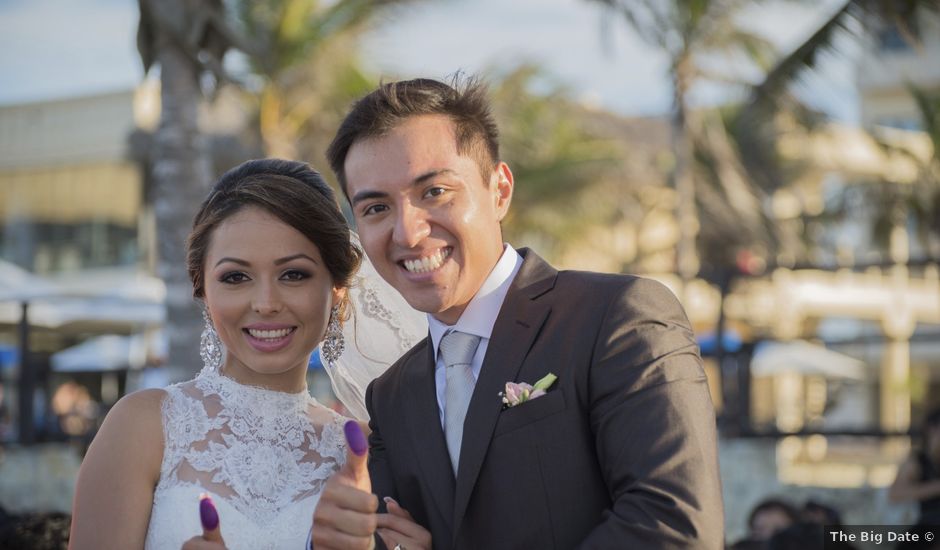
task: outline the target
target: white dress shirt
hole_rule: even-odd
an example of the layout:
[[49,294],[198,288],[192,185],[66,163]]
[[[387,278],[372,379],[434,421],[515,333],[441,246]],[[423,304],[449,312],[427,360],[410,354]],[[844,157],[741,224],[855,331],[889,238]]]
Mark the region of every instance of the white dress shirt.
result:
[[479,336],[481,338],[471,363],[471,369],[475,381],[479,379],[479,375],[495,322],[499,313],[506,295],[523,262],[523,258],[509,244],[505,244],[503,253],[495,266],[463,312],[455,325],[448,326],[428,314],[429,329],[435,359],[435,376],[437,399],[441,424],[443,428],[446,387],[446,374],[443,360],[438,354],[440,341],[447,332],[454,330]]

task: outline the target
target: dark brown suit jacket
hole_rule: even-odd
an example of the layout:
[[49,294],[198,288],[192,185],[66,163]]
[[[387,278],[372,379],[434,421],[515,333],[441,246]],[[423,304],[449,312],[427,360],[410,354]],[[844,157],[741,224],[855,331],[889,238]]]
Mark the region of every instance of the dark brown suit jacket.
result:
[[[522,248],[524,262],[507,295],[497,319],[466,417],[457,479],[452,473],[436,401],[433,350],[429,338],[419,343],[369,386],[365,400],[371,417],[370,471],[375,494],[393,497],[433,534],[434,549],[669,548],[721,549],[723,542],[723,510],[718,469],[715,418],[696,342],[682,308],[670,291],[654,281],[629,276],[555,270],[532,252]],[[507,381],[535,382],[550,372],[559,377],[547,395],[505,410],[499,395]]]

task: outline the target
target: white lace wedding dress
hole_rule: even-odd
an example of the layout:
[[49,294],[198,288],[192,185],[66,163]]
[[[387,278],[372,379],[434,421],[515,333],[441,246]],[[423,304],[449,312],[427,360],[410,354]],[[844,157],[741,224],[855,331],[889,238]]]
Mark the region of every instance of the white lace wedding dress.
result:
[[212,495],[220,517],[221,532],[230,550],[303,549],[322,487],[326,481],[345,461],[346,451],[343,424],[347,419],[318,403],[306,390],[293,394],[246,386],[209,369],[204,369],[194,380],[167,387],[162,409],[165,442],[160,479],[156,488],[145,546],[146,550],[178,550],[186,540],[202,533],[198,504],[200,492]]

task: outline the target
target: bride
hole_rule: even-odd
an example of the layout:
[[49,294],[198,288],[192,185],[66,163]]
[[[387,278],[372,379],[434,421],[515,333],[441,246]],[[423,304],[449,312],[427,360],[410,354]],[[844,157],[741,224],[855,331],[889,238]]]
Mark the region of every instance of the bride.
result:
[[[219,529],[228,549],[305,548],[319,495],[328,478],[346,463],[347,447],[342,428],[348,420],[311,398],[305,382],[310,355],[319,343],[338,394],[356,417],[363,418],[362,388],[423,335],[423,317],[398,304],[390,309],[385,301],[398,299],[391,291],[381,295],[381,279],[357,273],[362,257],[332,192],[320,175],[304,163],[268,159],[247,162],[223,174],[201,206],[188,241],[188,267],[195,297],[203,302],[206,325],[202,339],[203,370],[192,380],[163,389],[143,390],[124,397],[112,408],[83,460],[75,489],[70,549],[132,549],[221,548]],[[431,536],[401,509],[382,531],[386,544],[417,537],[429,541]],[[199,495],[212,495],[220,519],[218,531],[204,532],[199,519]]]

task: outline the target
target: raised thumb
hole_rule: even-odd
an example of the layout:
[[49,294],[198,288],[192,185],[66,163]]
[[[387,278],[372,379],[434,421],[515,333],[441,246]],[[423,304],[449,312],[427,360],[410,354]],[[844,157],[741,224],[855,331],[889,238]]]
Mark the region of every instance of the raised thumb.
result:
[[343,469],[344,475],[349,478],[357,488],[366,492],[371,492],[371,481],[369,476],[367,463],[368,457],[368,442],[359,423],[353,420],[348,420],[344,426],[344,431],[347,442],[347,459]]
[[200,496],[200,503],[199,507],[201,524],[203,528],[203,539],[207,541],[222,543],[224,546],[224,542],[221,534],[219,517],[218,513],[210,496],[203,492]]

